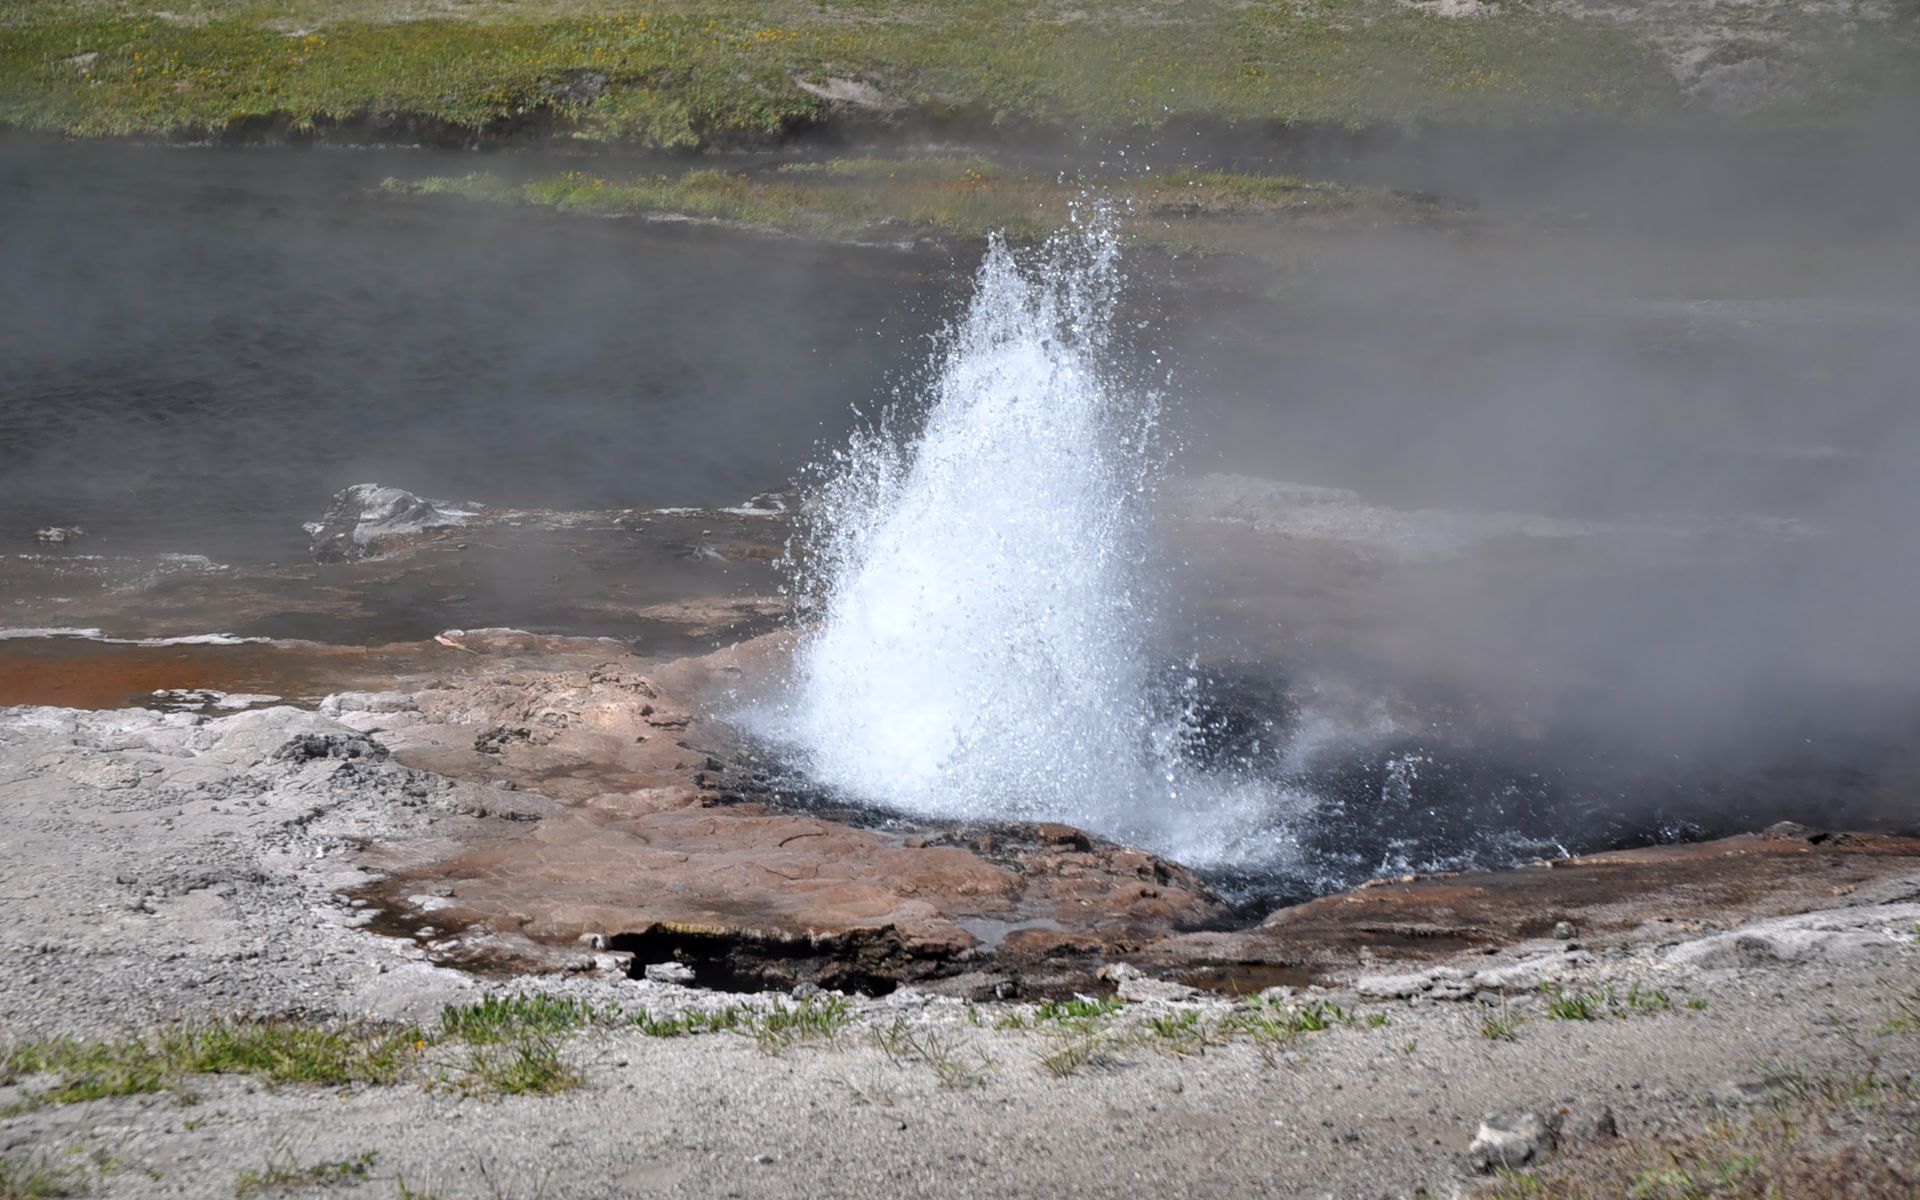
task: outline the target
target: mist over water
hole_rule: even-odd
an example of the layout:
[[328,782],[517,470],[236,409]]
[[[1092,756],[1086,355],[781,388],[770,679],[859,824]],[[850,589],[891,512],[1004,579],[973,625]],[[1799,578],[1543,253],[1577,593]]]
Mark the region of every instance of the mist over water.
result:
[[1240,763],[1198,765],[1189,752],[1204,724],[1191,699],[1198,678],[1161,669],[1149,651],[1161,590],[1147,531],[1151,495],[1165,456],[1157,436],[1160,396],[1116,366],[1113,313],[1123,278],[1110,214],[1096,211],[1028,256],[993,241],[977,274],[974,297],[939,355],[923,428],[905,437],[887,423],[854,437],[813,500],[814,527],[798,583],[814,622],[800,638],[787,697],[758,720],[763,732],[797,750],[816,781],[862,800],[923,816],[1064,821],[1198,863],[1284,858],[1289,841],[1277,796],[1251,776],[1268,747],[1247,746]]

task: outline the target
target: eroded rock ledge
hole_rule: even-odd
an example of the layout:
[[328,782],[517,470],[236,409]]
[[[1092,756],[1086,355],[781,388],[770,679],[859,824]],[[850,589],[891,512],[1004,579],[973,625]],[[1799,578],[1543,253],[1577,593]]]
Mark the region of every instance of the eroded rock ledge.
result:
[[706,713],[736,675],[779,647],[765,639],[705,657],[651,665],[615,660],[526,671],[507,653],[454,685],[382,696],[338,696],[328,704],[341,722],[383,740],[400,762],[459,780],[487,780],[551,802],[537,822],[515,821],[482,840],[390,866],[390,877],[358,893],[387,910],[392,930],[417,935],[435,958],[476,968],[579,965],[643,974],[650,965],[713,986],[749,990],[810,985],[882,994],[903,983],[980,998],[1098,989],[1102,966],[1122,959],[1186,984],[1230,990],[1375,977],[1397,962],[1416,968],[1462,952],[1540,954],[1618,946],[1844,904],[1920,898],[1920,839],[1788,829],[1708,843],[1588,856],[1496,873],[1388,880],[1277,912],[1251,928],[1236,929],[1230,908],[1186,867],[1059,825],[857,827],[764,799],[766,777],[753,753]]
[[[1527,991],[1617,951],[1683,942],[1712,959],[1801,961],[1851,951],[1845,909],[1920,911],[1920,839],[1783,829],[1710,843],[1589,856],[1496,873],[1386,880],[1275,912],[1250,928],[1191,870],[1063,825],[851,824],[782,800],[767,766],[716,717],[735,682],[781,646],[767,638],[694,659],[642,659],[620,642],[488,630],[444,633],[432,643],[341,652],[281,645],[275,653],[308,657],[306,687],[335,683],[317,712],[282,706],[234,714],[17,708],[0,712],[0,767],[11,767],[0,867],[20,914],[13,937],[48,972],[89,972],[138,946],[156,1012],[195,995],[209,958],[257,960],[257,968],[224,972],[230,1002],[269,1012],[307,1005],[379,1012],[386,996],[416,997],[450,966],[483,975],[576,971],[661,978],[732,990],[828,988],[882,995],[904,985],[971,998],[1015,998],[1130,987],[1238,991],[1322,983],[1373,996],[1441,1000]],[[1717,931],[1769,917],[1786,921],[1775,937],[1720,939]],[[87,828],[88,855],[62,850]],[[382,981],[400,963],[412,983]],[[38,969],[19,976],[30,1001]]]

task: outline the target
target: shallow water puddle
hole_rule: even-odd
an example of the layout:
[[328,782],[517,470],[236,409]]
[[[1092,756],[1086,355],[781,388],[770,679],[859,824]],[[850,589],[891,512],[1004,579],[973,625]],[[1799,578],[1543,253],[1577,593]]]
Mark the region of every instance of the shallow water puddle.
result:
[[222,644],[127,645],[76,637],[0,638],[0,706],[41,705],[90,709],[145,707],[174,711],[233,710],[273,702],[311,706],[328,694],[350,686],[379,667],[367,654],[321,647],[258,643]]

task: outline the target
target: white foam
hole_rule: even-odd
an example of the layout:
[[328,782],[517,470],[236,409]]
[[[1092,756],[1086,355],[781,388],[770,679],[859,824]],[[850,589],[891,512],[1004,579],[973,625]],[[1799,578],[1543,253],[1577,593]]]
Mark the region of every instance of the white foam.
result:
[[1110,330],[1121,276],[1112,225],[1100,222],[1057,238],[1024,262],[996,238],[977,276],[975,297],[941,357],[924,430],[906,442],[882,432],[856,438],[809,509],[818,517],[801,591],[822,620],[802,636],[784,699],[745,717],[760,732],[795,749],[816,779],[871,802],[936,817],[1061,820],[1197,862],[1285,858],[1289,799],[1247,778],[1203,774],[1183,762],[1182,714],[1156,712],[1146,644],[1153,619],[1145,518],[1161,455],[1151,449],[1158,396],[1123,384],[1111,367]]
[[273,639],[262,637],[244,637],[227,633],[212,633],[165,637],[131,638],[109,637],[99,628],[54,627],[26,627],[22,628],[0,628],[0,640],[19,639],[44,639],[61,638],[93,641],[105,644],[156,647],[183,645],[233,645],[267,643]]

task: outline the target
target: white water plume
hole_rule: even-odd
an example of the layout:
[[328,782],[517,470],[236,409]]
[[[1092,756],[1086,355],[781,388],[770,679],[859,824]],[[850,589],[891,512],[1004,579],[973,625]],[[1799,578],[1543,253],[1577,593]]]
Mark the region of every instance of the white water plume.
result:
[[1182,762],[1183,714],[1161,712],[1148,652],[1156,591],[1145,523],[1162,454],[1154,447],[1159,395],[1128,383],[1111,341],[1121,276],[1112,220],[1096,219],[1053,238],[1025,262],[997,238],[990,244],[970,307],[946,340],[923,429],[909,440],[882,429],[855,438],[810,506],[815,518],[800,585],[814,623],[801,636],[783,709],[758,724],[797,752],[815,780],[872,803],[925,816],[1063,821],[1198,861],[1284,857],[1269,790],[1201,773]]

